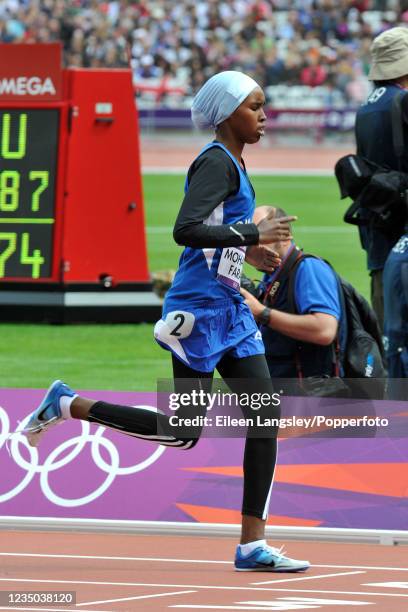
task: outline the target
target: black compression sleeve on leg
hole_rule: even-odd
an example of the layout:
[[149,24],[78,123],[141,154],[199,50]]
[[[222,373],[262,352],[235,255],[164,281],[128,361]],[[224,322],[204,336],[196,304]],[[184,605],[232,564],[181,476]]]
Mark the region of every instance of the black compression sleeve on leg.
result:
[[[202,391],[207,392],[211,391],[213,372],[200,372],[191,368],[172,355],[174,386],[175,394],[183,394],[192,396],[192,393]],[[180,406],[173,414],[178,417],[180,423],[185,419],[192,419],[196,417],[203,417],[206,415],[207,403],[196,403],[192,401],[190,404]],[[188,428],[188,436],[197,443],[202,431],[203,425],[199,425]]]
[[206,384],[210,385],[213,377],[213,372],[200,372],[191,368],[182,362],[172,354],[173,377],[177,382],[177,379],[195,379],[197,386],[200,386],[200,381],[207,380]]
[[[190,437],[177,437],[177,432],[170,425],[168,416],[159,412],[142,408],[119,405],[98,401],[92,407],[89,413],[88,421],[112,428],[132,436],[152,441],[162,445],[171,446],[183,449],[191,448],[197,443],[202,427],[194,428]],[[201,378],[208,379],[207,384],[211,383],[212,373],[200,373],[183,364],[173,357],[173,365],[174,375],[176,379],[175,389],[180,392],[188,392],[201,386]],[[192,417],[200,413],[191,406],[184,406],[175,412],[178,416],[185,416]]]
[[277,438],[247,438],[245,444],[243,467],[244,475],[244,484],[242,510],[243,515],[255,516],[266,521],[267,517],[272,485],[277,456]]
[[171,434],[167,416],[159,413],[142,408],[124,406],[107,403],[102,401],[97,401],[92,407],[89,413],[88,420],[120,431],[127,434],[144,439],[153,441],[159,444],[170,446],[182,447],[185,442],[176,438]]
[[[265,520],[267,515],[275,466],[277,457],[277,431],[266,438],[248,436],[246,440],[243,465],[244,477],[244,484],[242,514],[256,517]],[[271,396],[274,392],[272,382],[264,355],[256,355],[240,359],[233,358],[226,355],[219,364],[217,369],[233,392],[242,393],[245,389],[246,393],[266,393]],[[262,415],[271,418],[279,418],[280,414],[279,406],[274,406],[271,398],[271,404],[262,409]],[[242,407],[245,417],[255,416],[249,409]]]

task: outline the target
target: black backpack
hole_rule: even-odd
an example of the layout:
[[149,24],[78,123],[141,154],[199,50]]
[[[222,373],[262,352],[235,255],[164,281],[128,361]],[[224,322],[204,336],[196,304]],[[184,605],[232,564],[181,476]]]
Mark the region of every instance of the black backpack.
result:
[[393,144],[394,151],[398,161],[398,171],[385,166],[381,166],[359,155],[349,154],[339,159],[335,166],[335,174],[340,188],[341,198],[349,197],[354,200],[344,214],[344,222],[359,226],[369,225],[381,231],[386,235],[396,240],[400,237],[407,219],[408,191],[408,174],[402,171],[402,160],[405,154],[402,109],[402,99],[407,93],[401,91],[393,100],[391,111],[391,117]]
[[[385,356],[379,324],[375,313],[365,298],[346,280],[338,274],[327,260],[337,279],[342,312],[346,322],[344,347],[339,344],[339,332],[334,342],[334,349],[342,370],[342,375],[350,389],[352,398],[360,398],[384,399],[387,374]],[[288,300],[293,312],[296,312],[294,293],[296,270],[302,260],[310,257],[319,258],[310,254],[301,253],[289,270]]]

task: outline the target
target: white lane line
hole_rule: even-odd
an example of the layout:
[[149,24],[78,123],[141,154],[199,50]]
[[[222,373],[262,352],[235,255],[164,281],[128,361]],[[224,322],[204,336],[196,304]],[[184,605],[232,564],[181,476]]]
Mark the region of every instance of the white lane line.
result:
[[[308,169],[288,168],[277,169],[273,170],[269,168],[253,168],[250,172],[250,176],[255,176],[292,177],[297,176],[302,177],[306,176],[323,177],[334,177],[334,171],[329,169],[320,169],[312,168]],[[144,165],[142,161],[142,174],[145,175],[165,174],[176,175],[180,175],[184,179],[186,172],[186,167],[180,166],[170,167],[166,166]]]
[[374,605],[370,602],[363,602],[355,600],[350,600],[328,599],[317,598],[299,597],[280,597],[276,599],[280,601],[300,602],[304,602],[321,605],[356,605],[354,606],[363,605]]
[[[5,607],[0,605],[0,610],[21,610],[24,612],[33,610],[37,612],[78,612],[76,608],[74,609],[60,608],[62,607],[56,608],[51,608],[29,607],[15,607],[14,604],[11,608],[10,606]],[[115,612],[110,610],[97,610],[91,609],[93,610],[83,610],[83,612]]]
[[[14,552],[0,552],[0,556],[21,557],[46,558],[77,559],[82,559],[122,561],[142,561],[155,562],[180,563],[215,564],[232,565],[232,561],[195,559],[165,558],[139,557],[111,556],[81,555],[53,554]],[[343,569],[380,570],[389,571],[408,571],[408,567],[394,567],[376,566],[354,565],[315,564],[313,562],[312,568]]]
[[174,608],[203,609],[218,609],[222,610],[227,609],[234,610],[292,610],[299,609],[297,610],[316,608],[320,608],[324,605],[347,606],[358,606],[375,605],[371,602],[365,602],[354,600],[323,599],[317,598],[292,597],[279,597],[270,601],[259,601],[257,600],[236,602],[236,605],[232,606],[190,605],[180,604],[168,606]]
[[321,607],[319,606],[311,605],[295,604],[280,602],[272,602],[267,606],[264,605],[260,606],[254,605],[246,606],[238,604],[239,605],[202,605],[198,604],[194,605],[170,605],[171,608],[203,609],[224,610],[251,610],[249,611],[257,610],[261,610],[273,612],[274,611],[280,611],[282,612],[290,610],[294,610],[315,609]]
[[[238,602],[236,606],[231,605],[227,606],[201,605],[171,605],[170,608],[201,609],[230,610],[256,610],[281,611],[312,609],[321,608],[321,604],[304,601],[304,603],[293,601],[283,601],[283,597],[278,600],[267,602],[259,602],[255,601],[243,602]],[[356,606],[369,605],[374,605],[370,602],[361,602],[352,601],[340,605]],[[338,605],[335,603],[331,605]]]
[[81,606],[92,605],[110,603],[118,602],[135,600],[146,599],[161,597],[174,595],[178,595],[190,593],[196,593],[196,590],[188,590],[184,591],[170,592],[165,593],[137,596],[122,598],[110,599],[106,600],[92,601],[76,604],[78,608]]
[[331,594],[372,596],[397,597],[408,598],[408,594],[402,594],[377,592],[343,591],[308,589],[298,589],[278,587],[279,588],[265,587],[258,587],[250,586],[246,587],[194,584],[174,584],[152,583],[123,582],[99,581],[69,580],[32,579],[25,578],[0,578],[0,582],[38,583],[47,584],[78,584],[112,586],[133,586],[154,587],[167,588],[198,589],[250,591],[262,591],[266,592],[283,591],[288,591],[294,593],[320,593]]
[[[296,233],[324,234],[353,234],[355,231],[353,227],[333,226],[295,226]],[[172,234],[173,230],[173,226],[147,226],[146,229],[147,233],[153,235]]]
[[365,574],[365,571],[351,571],[349,572],[344,572],[331,574],[327,574],[311,576],[306,576],[290,578],[257,582],[252,582],[251,585],[273,584],[285,582],[301,581],[305,580],[309,580],[342,576],[358,574]]
[[232,566],[233,562],[229,561],[206,560],[188,559],[162,558],[140,557],[107,556],[83,555],[50,554],[28,553],[18,553],[0,552],[0,556],[23,557],[46,558],[77,559],[105,560],[120,561],[148,561],[163,562],[186,563],[209,564],[226,564]]
[[355,569],[372,570],[395,571],[408,571],[408,567],[391,567],[379,566],[347,565],[343,565],[321,564],[312,564],[312,567],[319,568],[347,569]]
[[365,583],[361,585],[364,586],[376,586],[388,588],[407,589],[408,589],[408,582],[376,582],[374,583]]

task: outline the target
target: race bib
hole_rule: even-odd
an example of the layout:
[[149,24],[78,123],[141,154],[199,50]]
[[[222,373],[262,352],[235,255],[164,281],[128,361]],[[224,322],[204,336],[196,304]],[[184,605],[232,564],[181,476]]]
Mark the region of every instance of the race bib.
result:
[[186,353],[180,341],[189,337],[193,329],[195,321],[195,317],[193,313],[180,310],[169,312],[164,320],[160,319],[156,324],[154,330],[154,338],[165,345],[186,362],[189,363]]
[[227,247],[222,250],[221,258],[218,266],[217,275],[218,280],[226,285],[239,291],[241,275],[245,257],[245,247],[235,248],[237,247]]

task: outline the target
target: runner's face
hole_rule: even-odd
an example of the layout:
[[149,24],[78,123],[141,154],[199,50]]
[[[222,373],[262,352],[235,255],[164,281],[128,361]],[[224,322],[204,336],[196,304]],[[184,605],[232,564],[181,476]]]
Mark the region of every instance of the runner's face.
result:
[[266,116],[263,109],[265,102],[265,97],[261,88],[257,87],[241,104],[228,119],[230,126],[234,132],[242,142],[250,144],[258,142],[265,132],[265,128]]

